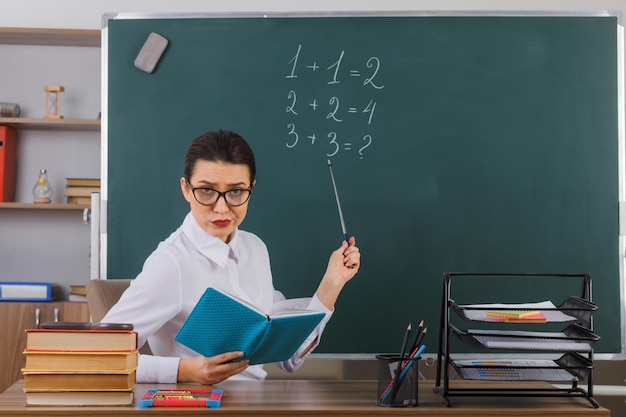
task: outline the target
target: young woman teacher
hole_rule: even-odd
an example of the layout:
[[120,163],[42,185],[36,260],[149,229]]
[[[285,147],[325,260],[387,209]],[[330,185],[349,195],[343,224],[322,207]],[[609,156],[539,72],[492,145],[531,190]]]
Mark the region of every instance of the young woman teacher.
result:
[[[243,356],[243,352],[226,352],[213,357],[203,357],[175,341],[174,337],[207,287],[214,287],[249,301],[263,310],[269,310],[271,304],[286,299],[273,285],[269,255],[265,244],[255,235],[239,228],[245,218],[255,182],[256,168],[253,152],[245,140],[235,132],[221,131],[208,131],[193,141],[186,153],[184,175],[180,180],[181,191],[191,208],[180,227],[164,240],[146,260],[140,273],[104,318],[103,322],[132,323],[138,334],[140,347],[148,340],[153,355],[140,355],[137,376],[138,382],[155,383],[195,382],[205,384],[215,384],[227,379],[264,379],[266,375],[262,365],[249,365],[247,360],[231,361]],[[326,316],[290,359],[277,364],[282,370],[294,372],[319,343],[324,328],[331,316],[337,299],[344,286],[359,271],[360,253],[352,236],[348,242],[343,241],[340,247],[331,253],[326,270],[315,293],[308,304],[308,309],[325,312]]]

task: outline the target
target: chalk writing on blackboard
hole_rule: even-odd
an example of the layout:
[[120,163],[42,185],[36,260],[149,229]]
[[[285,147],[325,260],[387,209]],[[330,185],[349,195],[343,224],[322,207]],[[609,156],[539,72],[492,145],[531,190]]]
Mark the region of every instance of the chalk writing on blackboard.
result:
[[[303,45],[299,44],[294,54],[287,60],[288,70],[284,76],[287,87],[285,111],[289,118],[286,128],[285,147],[291,149],[300,146],[322,147],[326,157],[332,157],[341,152],[356,152],[361,160],[365,150],[373,144],[374,140],[368,128],[376,123],[377,103],[385,84],[380,73],[383,65],[377,56],[356,57],[353,62],[361,62],[360,67],[353,65],[350,69],[345,63],[347,55],[345,50],[339,51],[334,59],[323,62],[319,62],[305,53]],[[309,76],[318,71],[327,71],[328,77],[321,82],[329,88],[312,88],[321,96],[308,96],[299,101],[299,89],[307,88],[311,90],[311,83],[320,83],[319,78]],[[300,118],[306,118],[308,127],[311,120],[327,121],[342,127],[341,132],[337,129],[303,127],[301,132],[299,126]],[[344,82],[344,88],[335,92],[333,88]],[[328,126],[328,123],[313,123],[314,126]],[[364,92],[370,95],[363,101]],[[325,131],[310,131],[317,129]]]

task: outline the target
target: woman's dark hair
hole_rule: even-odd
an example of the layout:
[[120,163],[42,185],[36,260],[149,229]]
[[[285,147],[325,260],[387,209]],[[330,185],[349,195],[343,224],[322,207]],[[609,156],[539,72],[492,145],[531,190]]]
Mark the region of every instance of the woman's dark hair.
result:
[[184,176],[189,181],[195,167],[196,161],[200,159],[215,162],[220,161],[235,164],[243,164],[248,166],[250,173],[250,177],[251,184],[254,182],[256,174],[256,167],[254,155],[252,150],[246,141],[239,134],[229,131],[219,130],[217,131],[209,131],[203,134],[194,140],[188,149],[185,158]]

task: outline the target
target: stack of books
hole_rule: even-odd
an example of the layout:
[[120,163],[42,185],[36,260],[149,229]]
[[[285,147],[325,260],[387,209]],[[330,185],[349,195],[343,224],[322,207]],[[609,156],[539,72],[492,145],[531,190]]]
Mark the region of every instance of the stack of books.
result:
[[86,289],[86,285],[70,285],[70,289],[68,301],[73,302],[87,302]]
[[91,194],[95,192],[99,194],[102,180],[94,178],[66,178],[66,183],[65,194],[67,198],[67,202],[70,204],[91,204]]
[[138,362],[137,333],[131,330],[104,330],[100,329],[80,330],[73,330],[67,329],[27,329],[26,349],[24,353],[26,357],[25,366],[22,370],[24,377],[24,390],[26,394],[26,405],[58,406],[75,406],[98,405],[115,406],[132,405],[134,400],[133,390],[136,384],[136,370]]

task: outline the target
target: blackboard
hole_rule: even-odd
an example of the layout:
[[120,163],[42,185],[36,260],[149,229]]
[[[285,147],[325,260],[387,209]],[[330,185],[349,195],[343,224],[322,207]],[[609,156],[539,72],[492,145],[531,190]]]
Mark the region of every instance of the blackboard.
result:
[[[363,256],[361,273],[344,289],[317,353],[348,354],[398,351],[406,324],[426,320],[428,352],[435,352],[443,272],[496,272],[591,273],[596,304],[595,331],[602,337],[597,352],[621,352],[618,133],[618,18],[607,16],[329,16],[168,16],[131,18],[113,16],[106,21],[106,194],[107,276],[113,278],[134,278],[150,252],[180,224],[188,209],[179,189],[184,153],[191,140],[209,129],[234,129],[250,142],[257,156],[258,178],[244,227],[260,236],[269,247],[276,287],[290,297],[312,295],[324,271],[329,253],[340,244],[342,234],[327,161],[331,160],[349,235],[355,235]],[[553,298],[556,304],[580,289],[546,282],[516,282],[501,289],[479,283],[463,292],[457,302],[533,302]],[[152,74],[140,70],[132,64],[151,31],[166,37],[170,43]]]

